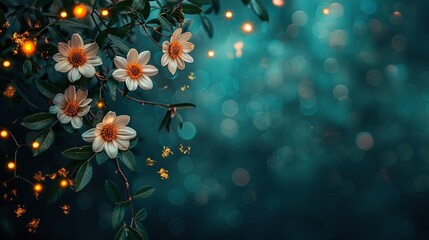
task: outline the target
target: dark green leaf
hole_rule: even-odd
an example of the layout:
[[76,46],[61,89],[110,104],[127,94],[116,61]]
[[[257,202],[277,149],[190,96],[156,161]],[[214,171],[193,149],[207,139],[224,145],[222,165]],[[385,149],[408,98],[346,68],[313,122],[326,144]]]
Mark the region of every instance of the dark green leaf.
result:
[[117,36],[121,38],[125,37],[130,30],[130,28],[125,26],[121,28],[109,28],[100,32],[96,38],[96,41],[100,47],[101,48],[105,46],[106,40],[108,37],[108,35],[113,35]]
[[40,69],[36,72],[36,73],[27,78],[26,79],[25,83],[31,83],[36,80],[40,79],[40,77],[41,77],[46,73],[46,69],[45,67]]
[[220,5],[219,0],[212,0],[212,6],[214,10],[215,13],[218,14],[220,10]]
[[266,9],[262,0],[250,0],[250,4],[252,9],[259,18],[263,21],[268,21],[269,19],[267,9]]
[[51,39],[55,40],[57,42],[67,42],[67,40],[56,28],[49,26],[48,29],[49,33],[51,37]]
[[58,182],[57,184],[53,184],[50,188],[49,192],[48,193],[47,200],[47,204],[51,204],[57,201],[62,196],[65,191],[65,189],[59,186]]
[[134,156],[132,152],[128,150],[123,152],[122,152],[118,155],[120,160],[132,171],[136,171],[136,168],[137,164]]
[[133,198],[136,199],[144,199],[149,197],[155,192],[155,188],[147,185],[140,188],[136,191],[134,193]]
[[126,96],[129,92],[129,90],[126,84],[124,84],[124,88],[122,96]]
[[32,150],[33,152],[33,156],[36,156],[42,153],[48,149],[53,143],[55,138],[55,134],[53,130],[49,128],[42,131],[38,134],[34,140],[35,141],[36,141],[40,144],[38,148]]
[[45,80],[38,79],[37,81],[36,79],[36,86],[39,91],[46,97],[51,99],[55,97],[55,95],[61,92],[61,90],[47,81]]
[[164,116],[158,129],[159,132],[168,122],[171,118],[171,110],[168,110]]
[[151,7],[149,0],[144,0],[145,4],[143,9],[142,11],[143,19],[146,19],[144,20],[148,19],[149,15],[150,15]]
[[87,146],[77,147],[71,148],[66,150],[62,152],[62,155],[69,159],[78,160],[87,160],[92,157],[95,153],[93,152],[92,147],[91,145],[85,145]]
[[207,16],[200,15],[203,26],[209,37],[210,38],[214,37],[213,36],[213,25],[211,21],[209,20]]
[[141,222],[137,221],[135,223],[136,228],[139,232],[143,238],[145,240],[149,240],[149,237],[146,229]]
[[138,143],[139,142],[139,138],[137,137],[135,138],[130,140],[129,150],[130,149],[131,149],[135,147]]
[[202,12],[202,9],[200,7],[196,6],[197,5],[183,3],[182,5],[182,9],[183,13],[188,14],[198,14]]
[[32,71],[32,65],[31,61],[27,59],[27,60],[24,61],[23,66],[23,73],[27,75],[31,73]]
[[74,133],[75,131],[75,130],[71,125],[70,123],[66,124],[62,124],[63,128],[69,133]]
[[158,15],[158,18],[163,27],[165,27],[168,31],[172,32],[173,30],[172,25],[164,16],[160,15]]
[[16,83],[15,81],[11,81],[13,82],[11,83],[15,88],[18,94],[23,98],[25,102],[29,104],[31,106],[37,109],[40,109],[35,105],[34,105],[32,101],[29,98],[21,89]]
[[177,109],[191,109],[196,107],[196,105],[191,103],[175,103],[177,104],[172,104],[169,106],[174,107]]
[[116,235],[114,240],[121,240],[126,239],[125,229],[125,225],[123,225],[119,230]]
[[199,5],[210,4],[212,3],[212,0],[189,0],[189,2]]
[[125,228],[125,230],[127,234],[128,237],[133,240],[144,240],[140,233],[134,228],[130,226],[127,225]]
[[40,130],[48,127],[54,123],[57,120],[55,115],[50,113],[44,112],[40,112],[42,113],[38,113],[28,116],[22,120],[24,121],[20,124],[27,128],[33,130]]
[[93,170],[90,161],[87,161],[80,167],[76,176],[75,183],[75,190],[76,192],[81,190],[82,189],[88,184],[92,177],[92,174]]
[[99,166],[100,165],[101,165],[105,163],[109,158],[105,152],[103,151],[96,154],[96,160]]
[[112,100],[116,101],[116,95],[117,81],[113,79],[109,79],[107,83],[107,85],[109,89],[109,95],[111,96]]
[[112,213],[112,227],[115,229],[122,221],[124,217],[125,211],[125,207],[120,205],[116,205]]
[[144,208],[142,209],[136,213],[135,218],[136,220],[140,221],[144,220],[147,216],[147,210]]
[[129,48],[127,43],[126,43],[120,38],[114,35],[110,34],[108,36],[109,38],[112,42],[122,53],[127,54],[130,48]]
[[120,200],[120,192],[118,186],[113,181],[109,180],[105,180],[105,189],[109,197],[113,203],[119,202]]

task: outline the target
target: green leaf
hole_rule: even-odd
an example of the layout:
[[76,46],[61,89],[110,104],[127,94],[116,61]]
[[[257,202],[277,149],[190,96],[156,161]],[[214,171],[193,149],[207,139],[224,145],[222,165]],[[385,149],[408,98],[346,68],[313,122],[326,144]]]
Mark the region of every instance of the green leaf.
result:
[[202,12],[202,9],[200,7],[196,6],[197,5],[183,3],[182,5],[182,9],[183,13],[188,14],[198,14]]
[[109,79],[107,83],[107,85],[109,89],[109,95],[111,96],[112,100],[116,101],[116,93],[117,83],[118,83],[117,81],[113,79]]
[[108,36],[109,38],[112,42],[122,53],[127,54],[130,48],[128,47],[127,43],[126,43],[120,38],[114,35],[110,34]]
[[35,1],[35,7],[42,7],[52,2],[51,0],[39,0]]
[[125,229],[125,225],[123,225],[119,230],[116,235],[114,240],[121,240],[126,239]]
[[119,202],[120,200],[120,192],[118,187],[117,184],[112,181],[107,179],[106,181],[105,179],[105,189],[109,197],[113,203]]
[[69,159],[78,160],[87,160],[92,157],[95,153],[93,152],[92,147],[91,145],[87,145],[80,147],[76,147],[68,149],[62,152],[62,155]]
[[137,138],[136,136],[135,138],[130,140],[130,144],[128,149],[132,149],[133,148],[138,144],[139,140],[138,136]]
[[40,130],[48,127],[51,125],[57,120],[55,115],[50,113],[44,112],[40,112],[42,113],[38,113],[25,117],[21,123],[21,125],[22,125],[27,128],[33,130]]
[[127,225],[125,228],[126,233],[129,238],[133,240],[144,240],[140,233],[134,228],[130,226]]
[[248,5],[250,2],[250,0],[242,0],[242,2],[246,5]]
[[192,109],[196,107],[196,105],[191,103],[175,103],[177,104],[172,104],[169,106],[174,107],[177,109]]
[[189,0],[190,3],[191,1],[191,3],[199,5],[210,4],[212,3],[212,0]]
[[145,240],[149,240],[149,237],[146,229],[141,222],[137,221],[135,223],[136,228],[139,232],[143,238]]
[[250,0],[250,4],[252,9],[259,18],[263,21],[268,21],[269,19],[268,13],[266,8],[265,7],[263,2],[261,1],[263,0]]
[[23,73],[27,75],[31,73],[32,71],[32,65],[31,61],[27,59],[27,60],[24,61],[23,66]]
[[124,217],[125,211],[125,207],[120,205],[116,205],[112,213],[112,227],[115,229],[122,221]]
[[84,188],[89,182],[91,180],[93,171],[90,161],[86,161],[79,169],[75,180],[75,191],[77,192]]
[[40,144],[38,148],[32,150],[33,152],[33,156],[36,156],[42,153],[48,149],[53,143],[55,138],[55,134],[53,130],[49,128],[42,131],[38,134],[34,140],[35,141],[36,141]]
[[140,210],[136,213],[135,218],[136,220],[140,221],[144,220],[147,216],[147,210],[144,208]]
[[134,192],[133,199],[144,199],[149,197],[155,192],[155,188],[147,185],[140,188],[136,191]]
[[47,81],[45,80],[37,79],[36,82],[36,86],[39,91],[45,96],[50,99],[54,98],[56,94],[61,93],[61,90]]
[[181,115],[181,113],[180,115],[177,111],[176,113],[176,118],[180,129],[184,128],[183,127],[183,119]]
[[49,192],[48,193],[47,200],[47,204],[51,204],[57,201],[62,196],[65,191],[65,189],[59,186],[58,182],[57,184],[53,184],[50,188]]
[[15,88],[18,94],[23,98],[25,102],[29,104],[31,106],[37,109],[40,109],[35,105],[34,105],[32,101],[29,98],[21,89],[17,84],[15,81],[12,81],[11,83]]
[[165,125],[167,125],[168,122],[171,118],[171,110],[168,110],[165,114],[158,129],[159,132]]
[[105,163],[109,158],[105,152],[103,151],[96,154],[96,160],[99,166],[100,165],[101,165]]
[[75,130],[71,125],[70,123],[66,124],[62,124],[62,127],[69,133],[74,133],[75,131]]
[[143,19],[147,20],[150,14],[151,8],[151,6],[149,0],[144,0],[145,2],[145,3],[144,7],[142,11]]
[[212,23],[207,16],[200,15],[203,26],[207,34],[208,34],[209,38],[212,38],[213,36],[213,25]]
[[132,152],[128,150],[123,152],[122,152],[118,155],[120,160],[132,171],[136,171],[136,168],[137,164],[134,156]]
[[173,30],[172,25],[165,17],[160,14],[159,16],[158,14],[158,18],[163,27],[165,27],[168,31],[172,32]]
[[31,75],[31,76],[26,78],[25,82],[26,84],[31,83],[36,80],[40,79],[40,77],[42,77],[46,72],[46,68],[44,67],[40,69],[35,72],[37,73]]

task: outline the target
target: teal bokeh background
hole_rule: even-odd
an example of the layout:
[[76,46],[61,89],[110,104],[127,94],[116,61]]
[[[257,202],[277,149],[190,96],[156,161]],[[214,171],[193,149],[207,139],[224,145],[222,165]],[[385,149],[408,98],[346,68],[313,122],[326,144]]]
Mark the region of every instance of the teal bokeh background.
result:
[[[145,99],[166,102],[194,102],[198,108],[182,113],[186,123],[181,131],[173,123],[173,133],[157,132],[157,127],[164,113],[161,109],[125,101],[107,102],[116,112],[132,116],[131,125],[142,139],[136,154],[139,161],[138,173],[130,177],[135,187],[147,184],[155,186],[157,190],[153,197],[136,205],[149,209],[149,215],[145,225],[153,239],[400,239],[427,239],[429,212],[429,156],[427,123],[429,119],[428,14],[429,2],[425,0],[405,1],[362,0],[356,1],[319,1],[289,0],[281,7],[274,6],[271,1],[265,1],[270,13],[270,23],[263,23],[238,1],[221,1],[222,12],[230,9],[235,14],[230,21],[221,16],[211,16],[215,27],[214,39],[208,39],[197,17],[190,27],[196,47],[192,55],[196,61],[173,78],[162,67],[153,90],[139,95]],[[104,192],[104,179],[115,171],[112,163],[96,169],[94,181],[79,194],[68,193],[63,201],[73,206],[71,216],[59,216],[57,206],[35,211],[44,218],[40,230],[45,239],[98,239],[111,238],[110,216],[112,208]],[[152,63],[159,63],[161,56],[146,37],[135,36],[138,50],[152,50]],[[57,139],[59,149],[83,144],[78,135],[73,142],[67,141],[69,135],[64,134]],[[3,208],[2,223],[17,231],[21,225]],[[61,166],[63,160],[53,163],[53,159],[60,159],[60,152],[50,151],[52,158],[39,160],[49,170],[54,165]],[[170,180],[160,180],[156,171],[161,166],[169,170]],[[161,159],[162,146],[170,146],[175,154],[167,159]],[[243,33],[241,25],[250,21],[255,29],[250,33]],[[191,155],[183,155],[177,149],[180,144],[191,147]],[[146,167],[143,162],[148,156],[158,161],[155,167]],[[213,59],[206,56],[209,50],[216,51]],[[190,86],[185,92],[179,89],[185,84]],[[191,81],[188,76],[192,72],[196,78]],[[329,9],[329,15],[322,14],[325,8]],[[241,55],[236,50],[242,44]]]

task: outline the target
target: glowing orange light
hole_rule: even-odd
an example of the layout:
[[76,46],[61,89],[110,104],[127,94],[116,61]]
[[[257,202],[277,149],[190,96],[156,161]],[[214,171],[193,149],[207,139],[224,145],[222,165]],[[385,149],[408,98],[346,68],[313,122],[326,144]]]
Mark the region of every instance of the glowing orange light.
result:
[[68,15],[66,11],[62,11],[61,13],[60,11],[60,17],[62,18],[66,18]]
[[272,0],[273,5],[279,7],[280,7],[284,5],[284,0]]
[[27,40],[29,41],[25,41],[22,46],[22,51],[27,55],[31,55],[35,52],[36,48],[36,47],[33,41]]
[[38,183],[33,186],[35,187],[33,187],[35,192],[40,192],[44,189],[43,188],[42,184]]
[[214,50],[210,50],[207,52],[207,56],[210,58],[213,58],[215,55],[215,51]]
[[9,162],[7,165],[8,169],[13,170],[14,170],[16,166],[14,162]]
[[0,135],[2,138],[7,138],[9,134],[8,131],[4,130],[1,130]]
[[230,19],[233,17],[233,12],[230,10],[227,11],[226,10],[224,14],[225,18]]
[[7,68],[11,66],[11,62],[9,60],[5,60],[4,62],[3,60],[3,65],[6,69]]
[[98,109],[99,108],[103,108],[104,106],[104,102],[100,100],[97,104]]
[[87,7],[85,5],[81,4],[77,4],[74,8],[73,10],[73,14],[74,14],[76,18],[84,18],[87,14]]
[[392,13],[394,14],[392,15],[396,16],[400,16],[402,14],[398,11],[396,11]]
[[103,9],[101,12],[101,14],[103,17],[107,17],[109,15],[109,11],[107,9]]
[[253,27],[252,23],[248,22],[246,24],[245,22],[242,26],[242,31],[246,33],[251,33],[253,31]]
[[68,181],[64,179],[65,180],[61,180],[60,182],[60,186],[64,188],[68,186]]
[[35,149],[39,148],[40,147],[40,143],[36,141],[35,140],[32,144],[32,148]]
[[322,11],[322,12],[324,15],[328,15],[330,12],[329,8],[324,8]]

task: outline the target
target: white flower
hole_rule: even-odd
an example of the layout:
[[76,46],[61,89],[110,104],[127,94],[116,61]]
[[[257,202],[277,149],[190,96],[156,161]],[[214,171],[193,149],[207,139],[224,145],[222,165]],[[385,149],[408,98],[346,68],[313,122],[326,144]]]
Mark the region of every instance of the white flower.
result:
[[191,37],[193,35],[189,32],[181,34],[182,29],[178,27],[172,35],[170,41],[164,41],[162,45],[162,52],[164,53],[161,59],[162,66],[166,66],[168,63],[168,68],[170,72],[174,75],[177,69],[182,70],[185,68],[185,62],[192,63],[194,60],[188,53],[192,52],[194,48],[194,44],[187,42]]
[[71,122],[72,127],[75,129],[80,129],[83,124],[82,117],[88,113],[90,109],[91,98],[87,98],[88,92],[87,90],[83,90],[79,89],[76,93],[76,89],[72,84],[65,90],[64,94],[59,93],[54,97],[53,101],[54,105],[50,107],[49,112],[53,114],[57,114],[57,118],[62,124],[66,124]]
[[128,89],[132,91],[136,90],[138,86],[145,90],[149,90],[153,88],[153,84],[151,79],[149,77],[158,74],[158,69],[151,65],[146,65],[149,61],[150,57],[150,51],[144,51],[139,54],[136,49],[132,48],[129,51],[126,59],[117,55],[114,59],[115,66],[118,68],[113,72],[113,76],[117,81],[121,82],[125,82]]
[[72,35],[71,40],[68,44],[61,42],[58,43],[58,47],[59,53],[54,54],[53,59],[57,62],[55,65],[55,70],[64,73],[68,73],[67,76],[70,82],[74,82],[80,79],[82,75],[88,78],[93,77],[96,72],[94,67],[97,66],[102,65],[102,61],[100,57],[96,56],[99,49],[98,45],[95,43],[84,44],[84,43],[80,35],[76,33]]
[[130,139],[136,138],[136,131],[131,128],[126,126],[130,120],[130,116],[124,115],[116,116],[115,112],[109,111],[104,117],[101,123],[97,123],[96,128],[93,128],[83,133],[82,136],[83,140],[87,142],[92,142],[92,148],[94,152],[100,152],[104,150],[110,158],[116,158],[118,153],[118,149],[124,151],[128,149],[130,144]]

